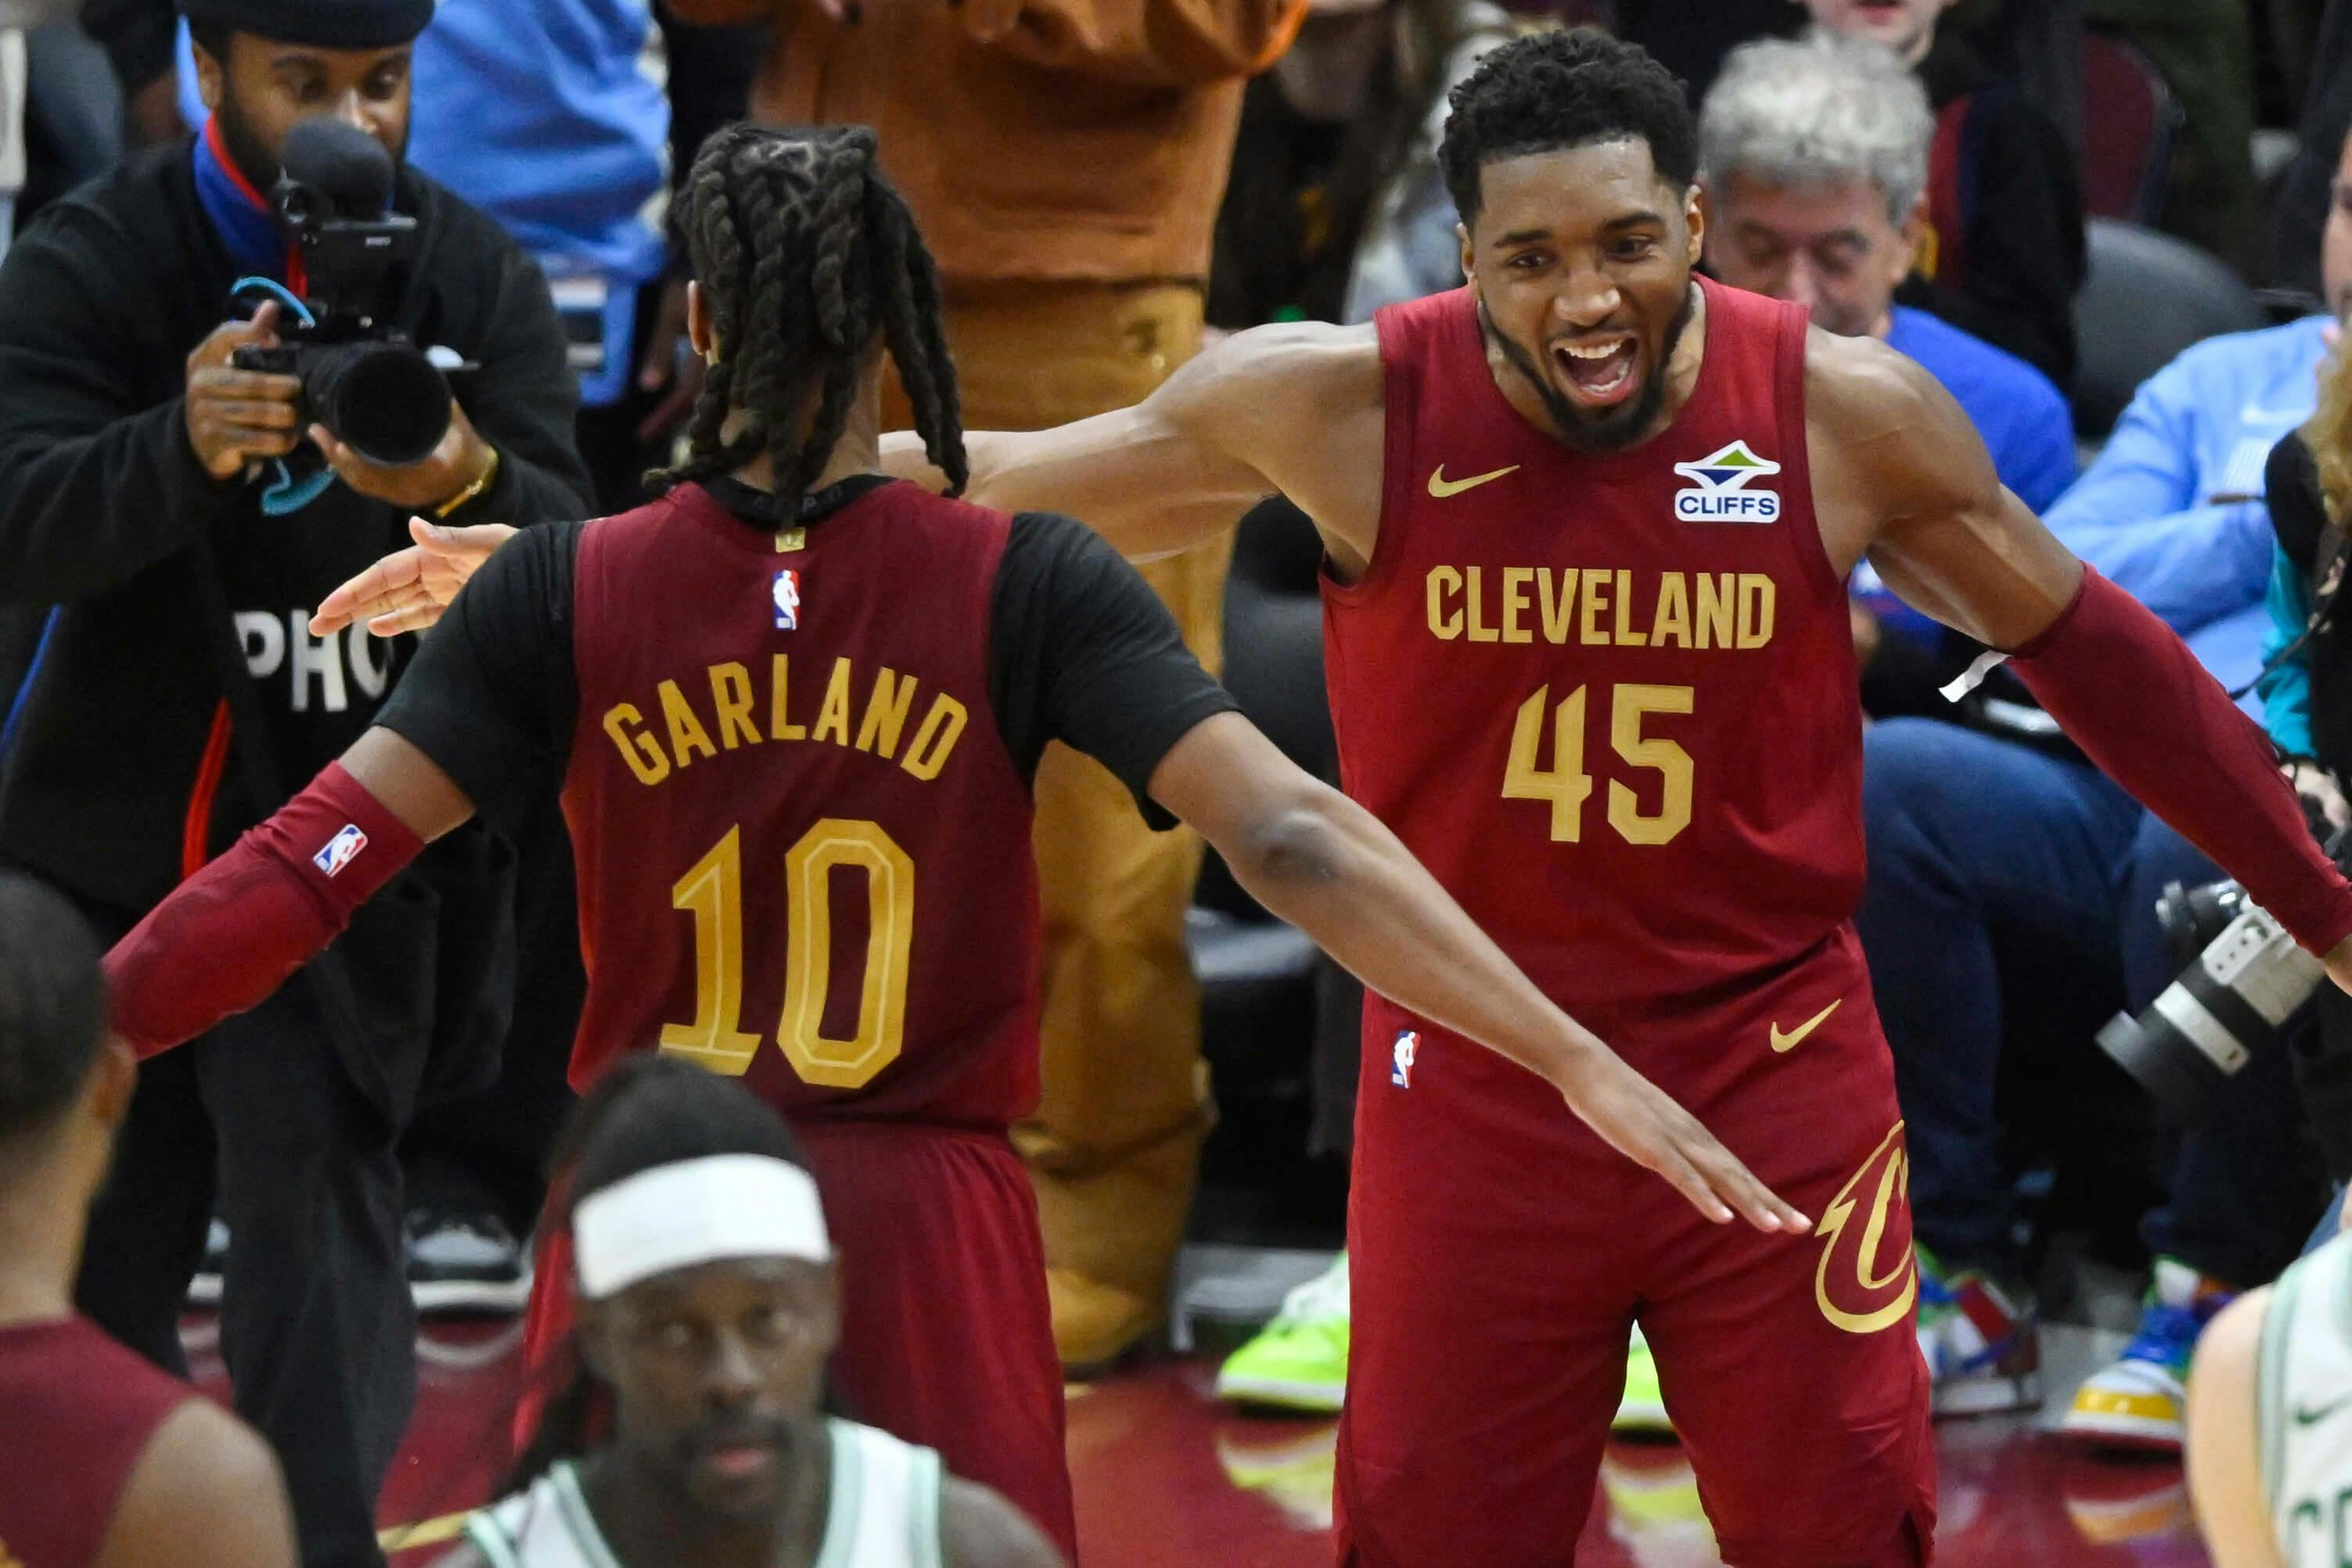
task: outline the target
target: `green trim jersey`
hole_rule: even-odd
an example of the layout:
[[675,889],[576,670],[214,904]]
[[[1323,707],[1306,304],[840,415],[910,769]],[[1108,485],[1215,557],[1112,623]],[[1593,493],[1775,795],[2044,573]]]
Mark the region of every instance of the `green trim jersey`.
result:
[[2338,1568],[2340,1546],[2352,1528],[2352,1237],[2338,1237],[2287,1270],[2272,1293],[2261,1336],[2257,1399],[2260,1473],[2279,1547],[2287,1568]]
[[[937,1454],[902,1442],[878,1430],[838,1420],[828,1422],[832,1461],[826,1522],[814,1568],[944,1568],[940,1527],[941,1467]],[[623,1568],[591,1514],[573,1464],[560,1462],[526,1489],[471,1515],[465,1532],[494,1568]]]

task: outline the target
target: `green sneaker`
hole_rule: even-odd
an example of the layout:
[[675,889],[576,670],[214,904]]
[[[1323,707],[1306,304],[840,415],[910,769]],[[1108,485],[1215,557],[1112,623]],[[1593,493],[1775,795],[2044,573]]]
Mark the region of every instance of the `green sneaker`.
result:
[[1325,1273],[1290,1290],[1277,1317],[1261,1333],[1228,1357],[1214,1384],[1217,1397],[1237,1403],[1323,1413],[1339,1412],[1343,1403],[1350,1327],[1347,1260],[1343,1251]]
[[1655,1363],[1639,1325],[1633,1329],[1630,1342],[1623,1394],[1611,1426],[1613,1432],[1668,1436],[1673,1430],[1665,1411]]

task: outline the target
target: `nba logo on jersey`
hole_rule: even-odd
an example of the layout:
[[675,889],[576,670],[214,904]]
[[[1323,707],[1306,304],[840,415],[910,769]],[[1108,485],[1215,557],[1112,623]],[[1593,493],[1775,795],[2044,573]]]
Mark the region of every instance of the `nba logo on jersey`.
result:
[[1410,1088],[1412,1069],[1422,1038],[1418,1031],[1400,1031],[1393,1046],[1391,1080],[1396,1087]]
[[367,844],[367,836],[355,825],[345,825],[313,858],[314,864],[329,878],[334,878],[355,858]]
[[777,630],[793,630],[797,625],[797,613],[800,604],[800,585],[796,569],[780,569],[774,575],[772,591]]
[[1779,464],[1751,452],[1742,441],[1735,441],[1702,460],[1675,464],[1676,472],[1696,481],[1696,487],[1678,491],[1675,498],[1675,514],[1682,521],[1761,524],[1776,521],[1780,513],[1780,496],[1770,489],[1748,489],[1752,480],[1781,471]]

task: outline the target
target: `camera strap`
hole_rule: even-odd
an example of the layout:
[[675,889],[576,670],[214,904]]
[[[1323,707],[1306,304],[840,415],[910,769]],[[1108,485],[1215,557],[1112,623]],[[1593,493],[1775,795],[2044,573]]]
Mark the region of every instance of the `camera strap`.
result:
[[2233,701],[2243,698],[2273,672],[2300,654],[2313,639],[2333,626],[2348,565],[2352,565],[2352,545],[2343,530],[2331,521],[2325,524],[2319,537],[2313,567],[2311,607],[2302,632],[2264,662],[2252,679],[2228,693]]
[[[268,727],[229,605],[219,565],[209,538],[201,535],[191,547],[197,603],[231,716],[234,749],[250,808],[265,816],[289,798]],[[389,1078],[373,1048],[341,952],[331,944],[299,971],[299,978],[310,985],[337,1055],[365,1099],[389,1114],[397,1101]]]

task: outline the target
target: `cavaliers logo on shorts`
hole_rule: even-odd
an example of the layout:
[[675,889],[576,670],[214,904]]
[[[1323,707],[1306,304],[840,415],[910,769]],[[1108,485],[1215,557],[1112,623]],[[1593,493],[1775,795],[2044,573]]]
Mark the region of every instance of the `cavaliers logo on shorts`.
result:
[[1907,1206],[1907,1159],[1901,1137],[1904,1124],[1899,1121],[1824,1209],[1815,1229],[1822,1247],[1816,1274],[1816,1302],[1825,1318],[1837,1329],[1855,1334],[1870,1334],[1905,1319],[1912,1310],[1917,1293],[1916,1257],[1911,1242]]

